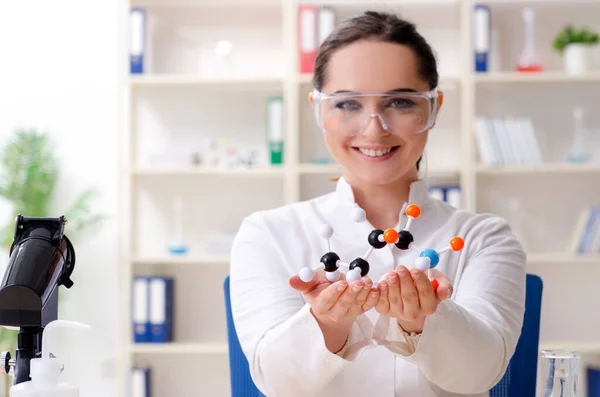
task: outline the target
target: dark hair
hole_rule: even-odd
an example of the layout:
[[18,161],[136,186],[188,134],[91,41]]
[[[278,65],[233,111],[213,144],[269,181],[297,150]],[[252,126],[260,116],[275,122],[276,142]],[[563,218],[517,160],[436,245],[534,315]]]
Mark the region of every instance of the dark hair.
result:
[[[414,24],[401,18],[397,14],[375,11],[367,11],[363,14],[345,20],[327,37],[321,45],[315,63],[314,73],[312,82],[315,89],[321,90],[327,75],[327,68],[330,58],[334,52],[348,45],[361,40],[371,40],[389,42],[407,46],[413,50],[419,62],[418,70],[421,76],[429,85],[430,89],[437,88],[439,81],[436,57],[431,47],[425,39],[418,31]],[[422,158],[418,158],[417,165],[418,170]]]

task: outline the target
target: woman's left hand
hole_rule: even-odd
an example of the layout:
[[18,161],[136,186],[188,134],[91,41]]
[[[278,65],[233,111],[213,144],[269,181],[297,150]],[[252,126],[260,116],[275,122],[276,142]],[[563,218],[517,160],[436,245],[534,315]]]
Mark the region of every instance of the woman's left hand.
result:
[[380,298],[375,308],[378,313],[395,318],[403,329],[407,332],[422,332],[426,317],[435,312],[440,302],[451,297],[453,288],[449,279],[442,273],[435,269],[429,270],[439,285],[435,291],[426,272],[417,269],[411,270],[401,265],[387,275],[379,284]]

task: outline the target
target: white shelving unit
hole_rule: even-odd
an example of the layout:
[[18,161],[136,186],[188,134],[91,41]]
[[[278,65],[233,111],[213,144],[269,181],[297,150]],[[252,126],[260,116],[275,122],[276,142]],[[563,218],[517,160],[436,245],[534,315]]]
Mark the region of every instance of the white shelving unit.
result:
[[[595,152],[594,164],[574,165],[563,161],[568,143],[570,109],[577,103],[592,107],[600,84],[600,57],[595,58],[597,71],[580,77],[562,74],[560,59],[549,47],[553,36],[567,20],[599,27],[600,3],[594,0],[488,0],[501,42],[493,56],[498,61],[492,73],[474,74],[471,48],[472,0],[332,0],[326,1],[258,0],[132,0],[121,8],[126,14],[131,6],[145,7],[149,18],[150,69],[146,74],[130,76],[124,69],[123,176],[122,248],[120,286],[123,311],[119,368],[121,397],[126,395],[129,368],[133,365],[152,366],[153,396],[173,395],[230,395],[222,282],[228,271],[228,252],[209,249],[211,239],[221,242],[231,238],[243,217],[253,212],[310,198],[334,189],[330,178],[340,174],[336,165],[312,163],[312,156],[327,154],[313,121],[306,95],[311,88],[311,75],[298,74],[298,5],[313,4],[333,7],[339,20],[368,8],[397,11],[415,22],[437,52],[445,103],[435,129],[431,133],[426,155],[426,178],[433,183],[461,185],[464,208],[479,212],[493,212],[506,217],[518,227],[528,252],[530,270],[544,277],[545,295],[542,329],[543,346],[572,347],[587,352],[600,352],[600,339],[595,331],[600,325],[595,304],[586,297],[600,275],[600,255],[576,256],[564,251],[579,210],[600,200],[600,164],[600,151]],[[542,142],[546,163],[535,166],[488,167],[480,165],[472,123],[478,115],[530,115]],[[284,165],[247,168],[219,168],[190,164],[191,153],[204,145],[203,138],[226,138],[241,145],[265,147],[265,100],[272,95],[284,96],[286,127]],[[161,345],[133,344],[130,316],[132,276],[147,273],[172,274],[176,279],[175,343]],[[544,18],[544,24],[537,23],[536,40],[547,71],[535,74],[516,74],[512,65],[519,51],[520,9],[529,4]],[[185,235],[191,247],[187,257],[170,257],[166,251],[171,225],[171,199],[183,198]],[[213,62],[214,47],[219,40],[233,41],[232,69],[227,73]],[[157,154],[170,154],[172,162],[160,165],[148,160]],[[515,220],[507,202],[518,200],[521,215]],[[600,120],[597,113],[588,120],[600,136]]]

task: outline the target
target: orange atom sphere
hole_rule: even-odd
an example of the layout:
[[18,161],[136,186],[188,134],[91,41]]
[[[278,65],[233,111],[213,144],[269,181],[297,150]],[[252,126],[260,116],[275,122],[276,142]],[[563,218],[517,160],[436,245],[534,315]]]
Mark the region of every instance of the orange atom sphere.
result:
[[461,237],[455,236],[457,237],[453,237],[450,241],[450,245],[453,251],[459,251],[463,249],[464,245],[464,241]]
[[386,243],[391,244],[393,244],[397,242],[398,238],[398,232],[394,229],[386,229],[383,235],[383,239]]
[[419,206],[415,204],[410,204],[406,209],[406,215],[413,218],[417,218],[421,215],[420,214],[421,211]]
[[439,282],[435,279],[434,279],[430,281],[432,282],[431,283],[434,291],[438,291],[437,290],[439,286]]

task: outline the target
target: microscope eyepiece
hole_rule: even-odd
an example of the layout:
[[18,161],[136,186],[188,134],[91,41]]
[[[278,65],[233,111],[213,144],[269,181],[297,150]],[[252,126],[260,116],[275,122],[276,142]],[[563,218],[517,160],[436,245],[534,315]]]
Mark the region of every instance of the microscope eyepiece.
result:
[[[70,288],[73,284],[70,277],[73,271],[75,263],[75,252],[72,244],[63,232],[67,219],[63,216],[56,218],[32,218],[19,215],[16,219],[14,238],[10,251],[9,263],[0,287],[0,325],[20,327],[27,326],[44,326],[49,321],[56,319],[54,304],[47,305],[60,285]],[[47,317],[44,312],[50,313]]]
[[41,352],[43,331],[46,325],[58,318],[58,286],[63,285],[69,289],[73,284],[71,277],[75,264],[75,251],[73,245],[64,233],[66,218],[62,216],[58,218],[36,218],[17,215],[13,242],[11,246],[8,265],[3,278],[0,283],[0,325],[19,328],[17,349],[15,359],[11,359],[10,353],[5,353],[0,356],[0,372],[9,371],[14,367],[15,378],[14,384],[30,381],[30,360],[36,358]]

